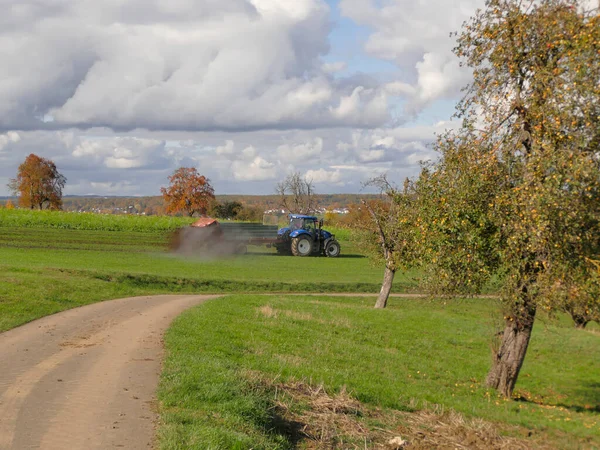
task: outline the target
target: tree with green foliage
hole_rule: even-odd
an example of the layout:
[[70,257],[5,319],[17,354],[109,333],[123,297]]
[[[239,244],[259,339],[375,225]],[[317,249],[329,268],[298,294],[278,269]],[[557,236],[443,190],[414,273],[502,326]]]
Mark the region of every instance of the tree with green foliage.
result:
[[243,210],[243,206],[240,202],[236,201],[224,201],[223,203],[215,202],[212,206],[210,212],[211,215],[217,218],[230,220],[237,218],[238,214]]
[[574,0],[488,0],[485,7],[463,26],[455,52],[473,72],[473,79],[457,109],[463,127],[438,138],[437,147],[442,158],[425,169],[411,187],[418,201],[410,219],[417,237],[413,243],[420,246],[419,259],[426,269],[427,283],[433,292],[464,294],[479,292],[492,275],[499,274],[502,283],[501,296],[505,306],[504,330],[494,351],[493,366],[487,377],[487,384],[509,397],[512,393],[525,357],[537,313],[540,309],[550,313],[571,309],[591,312],[599,310],[598,281],[592,261],[600,260],[600,33],[600,19],[596,12],[584,11],[581,2]]
[[57,168],[54,162],[48,159],[40,157],[32,153],[26,157],[25,161],[18,167],[17,177],[10,180],[8,186],[12,193],[18,196],[19,205],[26,208],[35,209],[43,209],[47,208],[52,209],[62,209],[62,190],[66,182],[66,178],[58,172]]

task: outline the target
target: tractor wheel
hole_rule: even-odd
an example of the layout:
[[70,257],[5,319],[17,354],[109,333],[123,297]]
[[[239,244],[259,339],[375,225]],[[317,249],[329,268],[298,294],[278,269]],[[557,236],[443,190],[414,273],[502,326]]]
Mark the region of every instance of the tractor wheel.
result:
[[312,241],[307,236],[303,235],[292,239],[291,248],[292,254],[295,256],[307,256],[312,253],[313,245]]
[[325,247],[324,250],[325,256],[330,257],[337,257],[339,256],[341,251],[341,247],[338,241],[334,240],[329,240],[329,241],[325,243]]

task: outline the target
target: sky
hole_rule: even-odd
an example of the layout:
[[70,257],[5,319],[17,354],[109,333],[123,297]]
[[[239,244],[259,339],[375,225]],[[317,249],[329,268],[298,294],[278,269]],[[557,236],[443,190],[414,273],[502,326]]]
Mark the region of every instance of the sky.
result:
[[436,133],[458,126],[451,119],[454,107],[471,75],[451,52],[455,43],[449,35],[482,6],[483,0],[0,0],[0,172],[0,196],[9,195],[7,184],[29,153],[52,159],[67,180],[64,195],[157,195],[177,167],[193,167],[209,178],[217,194],[272,194],[285,175],[297,171],[312,181],[318,193],[368,193],[362,186],[368,179],[384,173],[397,184],[419,172],[420,162],[436,157],[430,146]]

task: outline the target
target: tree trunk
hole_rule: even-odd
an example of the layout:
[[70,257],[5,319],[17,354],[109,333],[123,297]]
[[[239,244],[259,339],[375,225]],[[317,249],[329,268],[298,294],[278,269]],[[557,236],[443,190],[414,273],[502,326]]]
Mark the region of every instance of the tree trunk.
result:
[[375,308],[384,308],[386,307],[395,274],[395,269],[391,269],[388,265],[386,265],[383,282],[378,298],[375,305]]
[[493,366],[487,377],[486,384],[490,387],[497,389],[503,395],[510,399],[524,360],[532,332],[536,310],[535,305],[527,302],[522,311],[507,320],[500,347],[494,356]]
[[585,329],[586,326],[589,321],[582,315],[570,311],[570,314],[574,322],[576,329]]

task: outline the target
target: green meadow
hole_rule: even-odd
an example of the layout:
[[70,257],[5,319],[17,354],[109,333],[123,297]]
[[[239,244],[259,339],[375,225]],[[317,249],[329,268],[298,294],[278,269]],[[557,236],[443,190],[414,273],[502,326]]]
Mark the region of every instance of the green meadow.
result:
[[[490,362],[490,340],[499,311],[494,299],[473,299],[448,302],[423,299],[394,298],[386,310],[374,310],[372,297],[356,297],[235,295],[208,302],[184,313],[175,322],[166,336],[168,353],[159,393],[162,414],[161,441],[162,449],[209,448],[279,449],[300,448],[378,448],[391,436],[400,435],[423,448],[593,448],[600,447],[600,335],[596,326],[595,332],[575,330],[567,320],[537,325],[513,400],[504,400],[483,385]],[[296,395],[299,385],[322,386],[331,399],[344,392],[357,402],[349,412],[342,402],[341,414],[325,414],[318,408],[327,399]],[[413,420],[427,410],[437,412],[434,422]],[[321,440],[324,422],[333,426],[328,440]],[[481,420],[493,425],[499,435],[490,435]],[[461,420],[448,420],[448,410],[460,413]],[[435,423],[449,421],[450,429],[437,430]],[[309,431],[295,436],[293,424]],[[347,421],[354,420],[359,426],[350,426]]]
[[[39,211],[0,209],[0,332],[44,315],[92,302],[124,296],[171,292],[181,293],[266,292],[377,292],[383,270],[375,266],[345,239],[341,229],[342,257],[335,259],[321,257],[301,258],[277,255],[273,248],[249,246],[249,254],[222,258],[203,258],[201,254],[175,255],[169,252],[169,244],[176,229],[190,223],[194,219],[133,216],[119,216]],[[396,292],[411,291],[415,285],[410,275],[398,275],[396,282]]]
[[[280,256],[267,247],[250,247],[247,255],[207,259],[198,255],[178,256],[168,252],[173,231],[190,223],[191,219],[120,216],[12,210],[0,210],[0,332],[43,316],[85,304],[122,297],[158,293],[222,293],[226,296],[187,311],[174,322],[165,339],[168,353],[159,391],[159,447],[166,449],[210,449],[381,448],[392,436],[402,436],[419,448],[457,448],[467,442],[469,448],[600,448],[600,328],[594,323],[586,331],[576,330],[565,316],[552,320],[542,317],[536,327],[513,400],[503,400],[484,386],[494,334],[499,328],[500,308],[495,299],[442,300],[393,298],[385,310],[372,309],[383,271],[369,262],[341,230],[342,258]],[[396,293],[417,291],[414,274],[398,274],[393,288]],[[365,296],[333,297],[327,293],[361,293]]]

